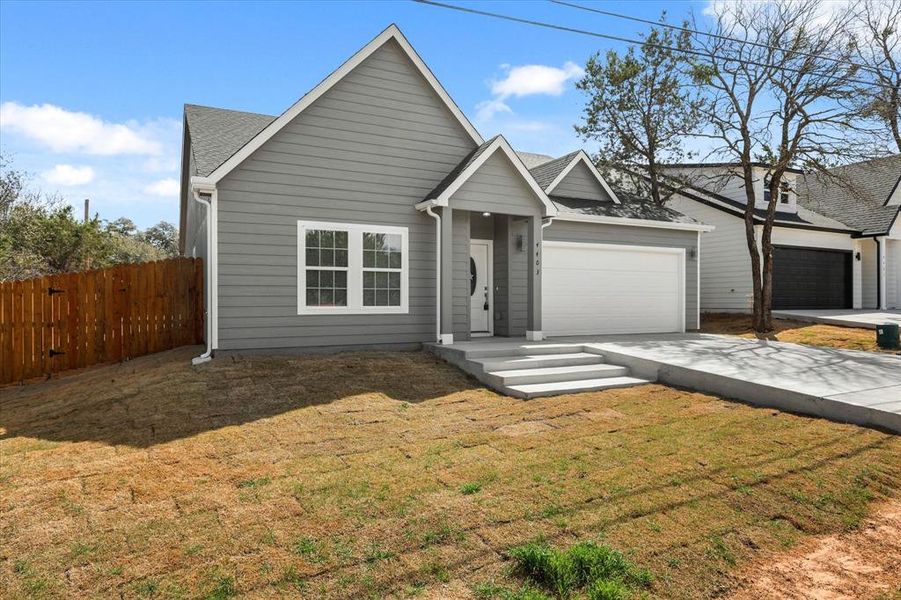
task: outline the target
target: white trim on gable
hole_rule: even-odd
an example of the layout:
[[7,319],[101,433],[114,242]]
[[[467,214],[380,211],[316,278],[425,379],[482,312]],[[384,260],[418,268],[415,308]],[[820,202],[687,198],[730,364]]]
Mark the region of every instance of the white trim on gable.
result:
[[620,200],[612,189],[605,180],[584,150],[580,150],[573,159],[545,190],[548,195],[563,181],[570,172],[579,162],[583,162],[599,183],[616,204],[620,204]]
[[425,203],[419,203],[424,206],[428,203],[433,206],[447,206],[450,198],[469,178],[473,176],[490,157],[499,150],[505,154],[530,188],[545,207],[544,216],[555,217],[558,211],[545,192],[543,191],[525,165],[503,136],[497,136],[481,154],[459,174],[449,186],[443,190],[437,198],[428,198]]
[[323,95],[372,54],[390,40],[394,39],[472,139],[477,146],[485,142],[482,137],[449,95],[395,24],[392,24],[356,53],[255,136],[218,167],[206,178],[215,184],[241,163],[316,100]]

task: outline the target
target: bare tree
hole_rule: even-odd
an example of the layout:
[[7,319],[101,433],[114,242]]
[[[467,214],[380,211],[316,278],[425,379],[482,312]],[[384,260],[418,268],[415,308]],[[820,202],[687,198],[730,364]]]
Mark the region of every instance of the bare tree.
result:
[[874,119],[889,131],[898,151],[901,152],[901,0],[860,0],[852,7],[853,42],[854,58],[857,63],[865,66],[860,75],[869,79],[876,85],[860,87],[855,97],[863,115]]
[[[818,0],[780,1],[761,3],[718,3],[714,35],[698,43],[706,55],[696,61],[695,76],[711,93],[707,115],[711,128],[709,134],[717,143],[716,153],[737,163],[746,198],[744,213],[746,241],[751,261],[754,329],[761,335],[772,331],[771,307],[773,263],[772,230],[784,175],[793,166],[823,172],[828,165],[863,155],[872,147],[857,125],[857,116],[847,101],[855,91],[851,82],[857,69],[849,63],[848,14],[835,12],[825,20]],[[757,205],[755,162],[770,164],[768,175],[769,198],[766,202],[759,239],[756,229]]]

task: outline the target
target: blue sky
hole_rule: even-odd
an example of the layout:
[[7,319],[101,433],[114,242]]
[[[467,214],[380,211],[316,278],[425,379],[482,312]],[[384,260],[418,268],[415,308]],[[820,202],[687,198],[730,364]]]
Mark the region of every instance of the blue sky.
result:
[[[34,188],[59,193],[78,206],[86,197],[104,220],[126,215],[143,228],[164,219],[177,224],[182,104],[193,103],[278,115],[387,25],[396,22],[445,87],[485,137],[503,132],[517,149],[559,155],[581,145],[572,127],[580,118],[584,98],[572,86],[587,58],[596,51],[623,47],[618,43],[449,11],[408,2],[249,3],[63,2],[0,2],[0,150],[31,175]],[[642,25],[541,2],[475,2],[477,8],[629,37],[646,29]],[[665,7],[674,21],[693,10],[700,15],[707,2],[647,2],[599,2],[606,9],[656,20]]]

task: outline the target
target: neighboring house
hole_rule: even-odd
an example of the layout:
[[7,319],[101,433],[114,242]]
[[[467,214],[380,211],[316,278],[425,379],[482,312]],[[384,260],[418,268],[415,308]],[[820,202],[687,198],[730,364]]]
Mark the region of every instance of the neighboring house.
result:
[[503,136],[484,141],[396,27],[390,26],[279,117],[186,105],[181,198],[182,252],[207,259],[211,349],[225,351],[414,346],[438,340],[448,343],[480,335],[523,336],[537,340],[549,335],[682,331],[699,327],[697,246],[701,232],[711,228],[674,211],[639,202],[621,202],[581,150],[560,158],[514,152]]
[[[897,217],[901,204],[901,154],[837,168],[829,176],[805,174],[795,169],[787,173],[777,206],[775,225],[773,229],[774,258],[773,309],[843,309],[854,308],[891,309],[901,307],[901,220]],[[669,171],[689,182],[667,205],[673,209],[714,226],[716,230],[705,236],[701,248],[701,306],[704,311],[749,311],[752,305],[752,288],[744,222],[745,192],[738,165],[733,164],[681,164],[668,167]],[[768,197],[766,164],[755,164],[755,228],[759,244]]]

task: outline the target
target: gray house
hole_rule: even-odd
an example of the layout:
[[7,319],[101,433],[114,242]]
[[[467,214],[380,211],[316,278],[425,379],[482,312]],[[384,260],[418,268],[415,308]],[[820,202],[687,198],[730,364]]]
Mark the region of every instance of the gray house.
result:
[[376,347],[408,348],[435,341],[449,343],[483,335],[523,337],[534,340],[552,336],[607,333],[678,332],[699,327],[699,234],[712,228],[669,209],[618,197],[581,150],[559,158],[515,152],[502,136],[484,140],[393,24],[278,117],[189,105],[185,107],[181,191],[182,253],[205,258],[208,269],[209,351],[283,350]]

